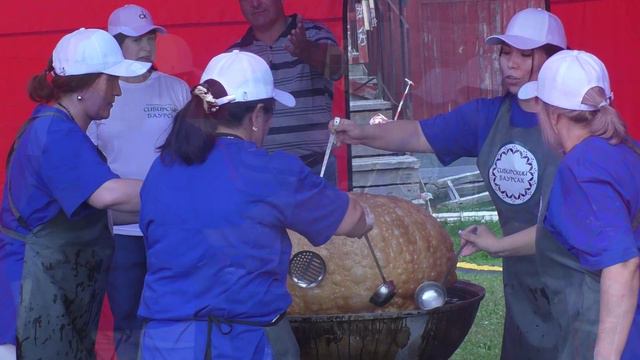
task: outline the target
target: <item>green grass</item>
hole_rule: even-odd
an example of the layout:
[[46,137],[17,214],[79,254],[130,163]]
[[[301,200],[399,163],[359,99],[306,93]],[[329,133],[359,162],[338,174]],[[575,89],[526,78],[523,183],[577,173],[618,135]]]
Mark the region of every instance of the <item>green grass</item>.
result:
[[459,279],[464,279],[484,287],[486,291],[485,297],[481,303],[474,323],[465,340],[454,354],[451,359],[458,360],[490,360],[499,359],[501,350],[502,336],[503,332],[504,302],[502,282],[502,274],[498,272],[464,272],[458,271],[458,275]]
[[[466,228],[472,225],[477,224],[480,222],[468,221],[457,221],[455,222],[441,222],[451,237],[454,243],[454,247],[457,251],[460,245],[460,239],[457,232]],[[480,265],[488,265],[501,266],[502,262],[501,258],[494,258],[484,252],[478,252],[470,256],[462,258],[464,262],[469,262]],[[502,233],[498,222],[496,221],[481,222],[491,229],[497,236],[501,237]]]

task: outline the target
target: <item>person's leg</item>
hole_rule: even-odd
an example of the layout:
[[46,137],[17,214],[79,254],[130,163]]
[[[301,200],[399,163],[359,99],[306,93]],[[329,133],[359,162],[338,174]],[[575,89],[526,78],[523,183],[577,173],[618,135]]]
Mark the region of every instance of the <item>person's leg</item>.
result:
[[114,339],[118,360],[136,359],[137,357],[142,326],[142,320],[138,318],[137,313],[146,271],[146,260],[144,244],[142,237],[114,234],[115,250],[108,278],[108,297],[114,320]]

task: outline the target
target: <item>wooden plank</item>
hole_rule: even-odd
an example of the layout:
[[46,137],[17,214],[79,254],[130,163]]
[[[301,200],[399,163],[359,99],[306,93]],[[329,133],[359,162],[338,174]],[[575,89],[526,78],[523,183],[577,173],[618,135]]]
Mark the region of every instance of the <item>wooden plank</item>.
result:
[[401,184],[399,185],[394,185],[373,187],[357,188],[354,187],[353,192],[364,192],[373,194],[394,196],[402,198],[409,200],[420,199],[420,188],[419,184]]
[[368,157],[375,156],[386,155],[399,154],[383,150],[375,149],[367,146],[361,145],[351,145],[351,155],[354,157]]
[[410,183],[419,183],[420,181],[418,170],[414,168],[404,168],[402,169],[381,170],[365,171],[361,171],[353,172],[353,186],[357,187],[403,184]]
[[372,111],[379,112],[385,110],[391,110],[391,103],[380,99],[373,100],[354,100],[350,102],[350,110],[353,114],[353,112],[367,111]]
[[404,168],[419,168],[420,162],[417,158],[407,155],[400,156],[384,156],[361,158],[352,158],[352,170],[354,173],[358,171]]

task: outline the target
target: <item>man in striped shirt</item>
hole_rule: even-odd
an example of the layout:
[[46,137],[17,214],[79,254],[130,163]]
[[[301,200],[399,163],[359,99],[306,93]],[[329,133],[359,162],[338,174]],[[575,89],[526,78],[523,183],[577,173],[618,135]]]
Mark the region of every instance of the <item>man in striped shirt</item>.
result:
[[[288,108],[277,104],[273,115],[272,124],[264,145],[269,151],[280,150],[292,153],[300,157],[315,172],[319,174],[329,136],[327,125],[332,116],[333,81],[342,77],[342,61],[341,52],[333,35],[326,27],[320,24],[304,20],[297,14],[285,15],[282,0],[239,0],[242,11],[250,26],[241,40],[231,46],[229,50],[237,49],[254,53],[263,58],[271,68],[276,87],[292,94],[296,99],[296,107]],[[332,155],[324,175],[326,179],[335,183],[335,159]]]

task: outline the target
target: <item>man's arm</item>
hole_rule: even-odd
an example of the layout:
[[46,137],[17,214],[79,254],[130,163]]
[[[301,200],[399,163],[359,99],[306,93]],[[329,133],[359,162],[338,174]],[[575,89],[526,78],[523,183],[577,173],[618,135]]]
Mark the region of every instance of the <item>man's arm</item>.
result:
[[342,53],[338,46],[332,44],[315,42],[307,38],[306,31],[303,24],[302,17],[298,17],[297,27],[293,30],[289,36],[290,46],[285,47],[293,56],[297,57],[316,71],[322,72],[324,76],[332,80],[336,80],[342,77],[342,68],[343,64]]

